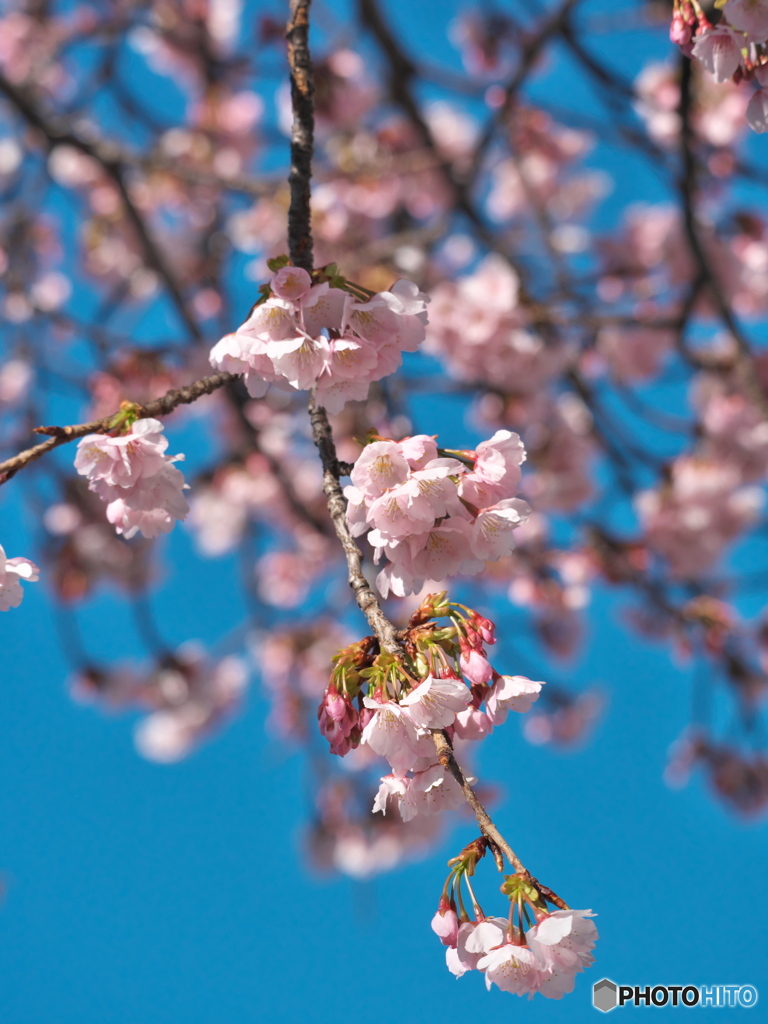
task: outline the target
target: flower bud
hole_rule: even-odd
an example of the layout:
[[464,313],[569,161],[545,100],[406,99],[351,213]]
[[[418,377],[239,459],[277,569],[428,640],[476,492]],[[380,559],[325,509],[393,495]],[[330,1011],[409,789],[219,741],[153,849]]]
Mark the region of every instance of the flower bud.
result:
[[452,948],[456,948],[458,939],[458,918],[447,897],[443,896],[440,901],[439,907],[431,922],[432,929],[438,936],[442,944]]

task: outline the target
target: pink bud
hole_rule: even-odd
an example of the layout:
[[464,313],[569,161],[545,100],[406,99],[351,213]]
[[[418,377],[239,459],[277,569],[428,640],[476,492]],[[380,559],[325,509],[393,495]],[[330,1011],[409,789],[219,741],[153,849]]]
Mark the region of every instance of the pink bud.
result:
[[438,910],[431,921],[431,928],[438,936],[443,945],[453,948],[457,948],[458,936],[458,918],[447,899],[442,896]]
[[489,682],[493,677],[493,669],[481,650],[471,648],[462,640],[459,662],[461,669],[465,677],[473,684],[483,684]]
[[311,288],[311,278],[306,270],[291,266],[287,266],[280,269],[274,276],[271,283],[271,291],[280,298],[295,302],[301,299]]
[[473,624],[476,630],[478,630],[484,642],[491,645],[496,642],[495,633],[495,625],[491,620],[479,615],[475,612],[473,618]]
[[335,721],[340,721],[346,716],[349,705],[347,701],[333,688],[329,688],[324,698],[324,705],[327,710],[328,715]]
[[685,20],[680,12],[676,11],[673,16],[670,28],[670,40],[675,44],[681,46],[686,46],[691,40],[692,34],[690,25]]

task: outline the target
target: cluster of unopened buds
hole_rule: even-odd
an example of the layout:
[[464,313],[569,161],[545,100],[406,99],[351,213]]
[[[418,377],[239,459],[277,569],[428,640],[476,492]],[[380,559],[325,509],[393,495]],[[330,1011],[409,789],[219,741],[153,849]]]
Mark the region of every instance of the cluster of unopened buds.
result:
[[754,79],[760,87],[750,101],[746,114],[748,124],[756,133],[768,131],[768,6],[765,0],[728,0],[714,4],[721,14],[718,23],[713,23],[696,0],[676,0],[669,36],[687,56],[697,58],[719,83],[731,79],[735,82]]
[[[449,865],[451,871],[444,886],[437,912],[432,921],[432,928],[446,947],[446,960],[449,970],[458,978],[471,969],[484,972],[487,989],[495,984],[504,991],[531,998],[538,992],[548,998],[559,999],[574,988],[575,976],[595,961],[591,952],[598,937],[597,927],[589,918],[596,916],[589,910],[571,910],[558,896],[527,873],[520,872],[506,877],[501,889],[510,902],[508,917],[485,917],[469,881],[490,843],[484,836],[468,845]],[[461,884],[465,884],[469,895],[465,903]],[[466,911],[466,903],[471,903],[473,914]],[[558,908],[550,912],[548,904]]]
[[[438,757],[432,732],[444,730],[449,742],[481,740],[506,719],[509,711],[526,712],[537,698],[543,684],[520,675],[504,676],[495,671],[486,657],[485,645],[495,643],[495,624],[465,606],[450,602],[444,592],[427,597],[402,633],[402,658],[380,650],[377,639],[369,636],[343,649],[334,658],[335,666],[318,711],[319,726],[333,753],[343,756],[359,746],[387,759],[393,772],[383,777],[372,810],[383,813],[396,808],[403,820],[460,806],[464,798],[458,782]],[[450,623],[440,627],[435,618],[448,618]]]
[[514,496],[520,481],[520,467],[526,453],[518,434],[501,429],[473,451],[438,448],[435,437],[421,434],[397,442],[384,438],[372,439],[357,459],[351,473],[352,485],[344,488],[348,503],[347,516],[353,536],[367,533],[378,563],[383,555],[389,560],[376,579],[380,593],[406,596],[420,590],[426,580],[440,581],[458,573],[472,575],[481,572],[485,564],[511,553],[515,546],[513,531],[528,520],[530,509],[525,501]]
[[273,274],[247,320],[233,333],[222,338],[212,349],[209,360],[215,368],[242,375],[251,397],[263,397],[271,383],[286,390],[308,390],[317,385],[317,402],[333,414],[339,412],[348,401],[366,399],[370,384],[396,371],[404,351],[414,352],[425,337],[427,297],[411,282],[399,279],[389,291],[374,293],[341,277],[333,264],[311,273],[288,264],[287,256],[268,261]]
[[176,520],[183,520],[190,509],[183,493],[186,488],[183,475],[173,463],[183,459],[183,454],[170,457],[164,453],[168,445],[161,421],[150,418],[136,419],[136,406],[126,403],[116,417],[113,432],[86,435],[79,443],[75,463],[76,470],[88,479],[88,487],[107,503],[107,518],[119,533],[130,539],[138,533],[150,538],[170,531]]

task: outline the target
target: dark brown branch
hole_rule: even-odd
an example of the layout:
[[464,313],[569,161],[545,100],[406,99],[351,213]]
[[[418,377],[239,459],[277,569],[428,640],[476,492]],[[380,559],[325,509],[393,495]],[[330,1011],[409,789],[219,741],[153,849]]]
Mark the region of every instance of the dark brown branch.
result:
[[288,216],[288,235],[290,256],[294,265],[311,272],[313,268],[313,253],[310,210],[312,162],[314,139],[314,78],[309,46],[309,11],[311,0],[291,0],[289,21],[286,32],[288,43],[288,60],[290,71],[293,118],[291,138],[291,164],[289,179],[291,198]]

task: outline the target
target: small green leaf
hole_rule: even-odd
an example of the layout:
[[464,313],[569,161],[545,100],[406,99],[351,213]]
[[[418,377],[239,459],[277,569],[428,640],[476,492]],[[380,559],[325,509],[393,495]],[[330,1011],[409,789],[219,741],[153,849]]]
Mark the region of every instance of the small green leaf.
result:
[[284,267],[290,265],[290,258],[286,255],[281,255],[267,260],[267,265],[270,270],[275,273]]

